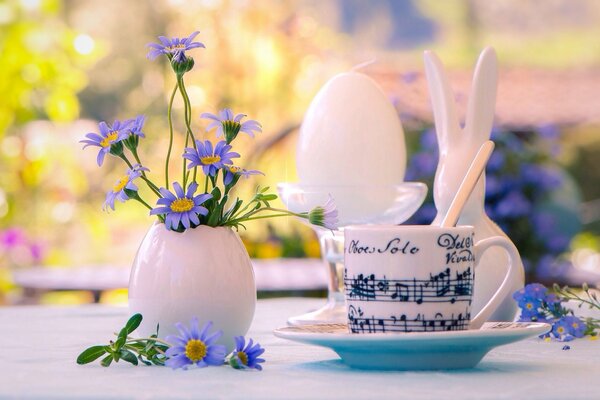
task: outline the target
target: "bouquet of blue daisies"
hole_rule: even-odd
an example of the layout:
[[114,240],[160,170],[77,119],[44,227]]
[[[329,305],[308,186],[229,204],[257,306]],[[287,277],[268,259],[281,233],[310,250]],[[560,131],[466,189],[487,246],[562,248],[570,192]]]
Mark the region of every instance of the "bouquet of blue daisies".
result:
[[[82,142],[85,148],[91,146],[99,148],[97,163],[101,167],[107,154],[121,159],[127,166],[125,173],[107,193],[103,209],[115,209],[115,201],[123,202],[132,199],[146,207],[170,230],[179,232],[202,225],[211,226],[245,227],[244,222],[257,219],[291,215],[309,220],[312,224],[335,230],[337,221],[337,211],[331,199],[325,204],[303,213],[294,213],[287,210],[270,207],[270,202],[278,198],[267,188],[258,187],[253,197],[246,202],[232,195],[232,190],[241,178],[264,174],[257,170],[248,170],[235,165],[234,159],[240,158],[240,154],[234,151],[232,143],[241,132],[252,137],[263,130],[261,124],[254,120],[245,120],[246,114],[234,114],[230,109],[223,109],[216,114],[204,113],[199,116],[210,121],[205,131],[216,131],[217,142],[197,140],[191,126],[192,113],[190,100],[184,82],[184,75],[194,67],[194,59],[185,53],[196,48],[205,48],[204,44],[193,41],[199,32],[194,32],[189,37],[169,39],[163,36],[159,37],[160,43],[151,43],[147,57],[152,60],[163,55],[168,58],[176,77],[176,83],[171,94],[167,114],[169,129],[169,144],[166,154],[164,174],[164,186],[160,187],[150,178],[150,170],[142,164],[138,152],[138,147],[141,139],[145,138],[144,127],[145,117],[141,115],[129,120],[115,121],[110,125],[103,121],[99,123],[99,132],[88,133]],[[182,168],[181,180],[172,182],[169,177],[169,166],[173,150],[174,129],[172,107],[178,92],[184,101],[185,148],[180,157]],[[139,179],[143,181],[157,198],[155,208],[140,196],[136,183]]]

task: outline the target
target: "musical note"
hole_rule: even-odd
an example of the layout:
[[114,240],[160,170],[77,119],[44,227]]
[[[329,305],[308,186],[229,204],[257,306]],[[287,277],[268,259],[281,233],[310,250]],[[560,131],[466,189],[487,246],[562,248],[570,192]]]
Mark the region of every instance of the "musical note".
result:
[[[369,277],[364,277],[363,274],[359,274],[356,278],[352,279],[350,285],[351,291],[348,295],[352,298],[357,298],[360,300],[373,300],[376,298],[375,279],[374,275],[372,273]],[[345,283],[346,285],[346,278]]]
[[393,294],[389,297],[393,300],[397,299],[401,302],[405,302],[409,300],[409,288],[407,285],[399,283],[395,283],[395,290]]

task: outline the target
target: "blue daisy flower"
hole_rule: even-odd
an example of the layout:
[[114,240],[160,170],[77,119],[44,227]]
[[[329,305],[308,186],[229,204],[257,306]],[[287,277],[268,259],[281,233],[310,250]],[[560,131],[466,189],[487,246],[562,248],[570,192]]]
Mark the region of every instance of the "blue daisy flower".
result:
[[132,182],[141,176],[143,171],[149,171],[149,169],[144,167],[140,164],[136,164],[127,170],[126,174],[123,176],[116,182],[111,191],[107,193],[105,202],[103,207],[106,211],[109,207],[113,210],[115,210],[115,200],[119,200],[121,202],[126,202],[129,198],[125,190],[137,191],[138,187]]
[[229,360],[231,366],[237,369],[251,369],[262,370],[261,362],[262,364],[265,360],[259,357],[266,350],[257,343],[253,343],[253,339],[249,339],[248,344],[246,345],[244,336],[238,336],[234,338],[236,346]]
[[324,227],[331,230],[337,229],[338,217],[338,212],[336,206],[332,197],[330,196],[325,204],[325,205],[316,207],[311,210],[308,215],[309,222],[315,225]]
[[160,188],[160,192],[163,197],[157,200],[157,207],[150,211],[150,215],[154,215],[161,214],[165,215],[165,224],[168,230],[178,230],[181,223],[185,229],[198,226],[200,222],[198,215],[207,216],[208,210],[200,205],[212,197],[212,195],[205,193],[195,196],[194,195],[198,187],[198,183],[194,182],[189,185],[186,194],[178,182],[174,182],[173,185],[175,191],[175,195],[165,188]]
[[185,61],[186,56],[185,52],[194,48],[205,48],[204,44],[200,42],[194,42],[193,40],[199,33],[199,31],[194,31],[189,37],[183,38],[174,38],[170,39],[164,36],[159,36],[160,43],[151,43],[146,45],[152,49],[147,55],[147,58],[153,60],[161,54],[167,55],[170,60],[174,60],[178,63]]
[[226,349],[224,345],[214,344],[223,335],[222,331],[218,331],[214,333],[208,333],[213,323],[208,321],[200,331],[197,318],[192,318],[189,329],[179,322],[175,325],[180,332],[180,336],[172,335],[168,336],[164,339],[173,345],[165,353],[168,358],[164,364],[174,369],[181,368],[186,369],[190,365],[197,365],[198,367],[217,366],[223,365],[226,353]]
[[236,175],[248,178],[252,175],[266,175],[262,172],[257,170],[248,170],[229,164],[225,164],[223,168],[224,174],[223,181],[224,185],[229,185],[233,180]]
[[105,155],[109,153],[117,144],[128,137],[129,135],[132,122],[130,120],[122,122],[115,120],[111,127],[105,121],[99,122],[99,134],[95,133],[88,133],[85,135],[87,139],[81,140],[80,143],[85,143],[84,149],[89,146],[94,146],[101,147],[97,157],[97,162],[99,166],[102,166]]
[[131,135],[136,136],[138,136],[142,138],[145,138],[145,134],[142,132],[143,126],[145,122],[145,116],[143,115],[138,115],[136,118],[128,121],[131,125],[130,130]]
[[200,140],[196,140],[197,149],[191,148],[186,148],[183,157],[191,161],[187,168],[191,168],[197,166],[201,166],[205,175],[215,176],[218,170],[222,168],[226,164],[232,164],[232,158],[237,158],[241,156],[237,153],[228,151],[233,147],[224,141],[219,141],[216,145],[213,152],[212,142],[206,140],[203,144]]
[[231,109],[225,108],[216,115],[211,113],[205,113],[201,114],[201,118],[204,118],[214,120],[207,126],[206,131],[209,131],[217,127],[216,137],[224,136],[228,144],[241,132],[247,133],[249,136],[254,137],[254,132],[262,132],[262,127],[260,123],[254,120],[240,121],[247,115],[241,114],[234,115]]

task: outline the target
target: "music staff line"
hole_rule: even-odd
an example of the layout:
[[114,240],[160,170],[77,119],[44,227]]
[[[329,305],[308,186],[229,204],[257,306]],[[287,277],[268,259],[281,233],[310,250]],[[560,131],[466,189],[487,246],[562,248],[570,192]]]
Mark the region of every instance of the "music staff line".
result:
[[352,332],[366,332],[370,333],[383,332],[401,332],[424,331],[443,331],[462,330],[468,327],[470,320],[470,314],[459,314],[456,318],[453,313],[450,318],[444,318],[443,314],[437,313],[433,319],[427,319],[419,313],[416,318],[407,318],[405,314],[398,317],[392,315],[390,318],[362,317],[362,312],[359,307],[358,313],[351,305],[350,311],[348,316],[349,320],[348,325]]
[[429,279],[394,280],[385,278],[377,279],[373,274],[366,276],[360,274],[352,278],[345,277],[344,282],[346,294],[349,299],[368,301],[415,302],[419,304],[426,302],[471,302],[472,298],[473,277],[470,268],[461,273],[456,272],[456,278],[450,279],[450,268],[436,275],[430,275]]

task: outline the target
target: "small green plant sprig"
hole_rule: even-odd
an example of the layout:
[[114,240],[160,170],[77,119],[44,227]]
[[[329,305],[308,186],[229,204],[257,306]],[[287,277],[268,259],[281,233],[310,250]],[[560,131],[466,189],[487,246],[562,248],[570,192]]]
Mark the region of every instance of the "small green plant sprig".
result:
[[77,363],[81,365],[90,363],[104,356],[100,362],[103,367],[109,367],[113,361],[118,362],[122,360],[137,366],[141,363],[148,366],[154,365],[165,366],[175,369],[186,369],[190,366],[196,366],[201,368],[209,366],[221,366],[227,364],[236,369],[246,369],[262,370],[261,364],[266,361],[259,357],[264,353],[265,349],[252,339],[247,339],[243,336],[234,336],[235,346],[232,352],[227,355],[225,346],[216,342],[223,335],[222,331],[211,332],[212,321],[208,321],[200,328],[197,317],[192,318],[188,328],[181,323],[174,324],[180,335],[167,336],[165,341],[158,338],[158,325],[155,333],[148,338],[131,338],[129,335],[138,328],[143,319],[142,314],[135,314],[127,322],[117,335],[117,341],[112,341],[107,345],[97,345],[89,347],[78,356]]
[[158,325],[156,333],[151,335],[150,338],[132,338],[128,336],[138,328],[143,318],[141,314],[134,314],[127,322],[117,335],[116,341],[110,341],[108,345],[98,345],[92,346],[83,351],[77,358],[77,363],[81,365],[90,363],[104,356],[100,362],[103,367],[109,367],[113,361],[118,362],[122,360],[137,366],[140,362],[146,365],[158,365],[163,366],[167,358],[164,354],[169,347],[168,343],[158,339]]
[[[587,283],[583,283],[581,292],[573,289],[568,286],[560,287],[556,282],[553,286],[554,293],[565,301],[573,301],[579,303],[577,306],[579,310],[586,305],[588,309],[595,309],[600,311],[600,302],[595,291],[592,291]],[[595,336],[599,333],[596,331],[600,330],[600,319],[589,317],[584,319],[587,327],[585,334]]]

